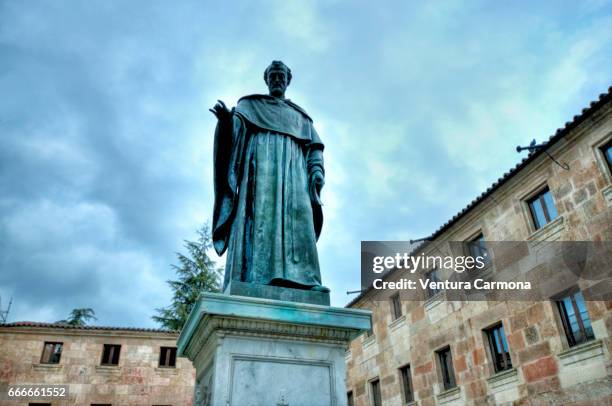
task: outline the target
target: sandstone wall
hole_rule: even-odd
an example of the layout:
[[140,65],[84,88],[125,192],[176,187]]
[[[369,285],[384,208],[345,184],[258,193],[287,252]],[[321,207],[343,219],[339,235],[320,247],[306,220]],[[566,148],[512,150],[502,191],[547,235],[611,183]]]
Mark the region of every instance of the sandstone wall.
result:
[[[356,405],[372,405],[369,381],[379,378],[384,406],[403,405],[399,368],[410,363],[415,400],[421,405],[479,404],[589,405],[612,404],[611,356],[612,302],[587,302],[588,313],[594,329],[595,340],[570,348],[554,301],[526,302],[446,302],[440,297],[420,302],[402,302],[402,317],[392,321],[391,303],[377,300],[376,292],[368,292],[352,307],[367,308],[373,311],[373,336],[362,336],[353,341],[347,354],[347,390],[351,391]],[[440,235],[437,240],[464,241],[481,232],[487,241],[562,240],[612,240],[612,177],[599,147],[612,138],[612,104],[608,102],[548,150],[559,162],[570,164],[567,172],[544,155],[515,174],[511,179]],[[508,341],[513,370],[495,373],[483,329],[502,321]],[[546,185],[551,189],[559,217],[539,230],[535,229],[525,200],[535,191]],[[457,388],[447,391],[442,388],[440,370],[434,352],[447,345],[451,348]]]
[[[192,405],[195,372],[190,361],[184,358],[177,358],[175,369],[159,367],[160,347],[176,347],[177,334],[150,332],[134,332],[110,330],[82,330],[55,328],[17,327],[0,327],[0,384],[69,384],[70,399],[66,401],[55,401],[52,405],[89,405],[93,403],[120,405]],[[59,364],[40,364],[44,341],[51,342],[63,342],[63,350]],[[104,344],[121,344],[119,366],[100,366]],[[27,405],[29,401],[6,403],[16,405]]]

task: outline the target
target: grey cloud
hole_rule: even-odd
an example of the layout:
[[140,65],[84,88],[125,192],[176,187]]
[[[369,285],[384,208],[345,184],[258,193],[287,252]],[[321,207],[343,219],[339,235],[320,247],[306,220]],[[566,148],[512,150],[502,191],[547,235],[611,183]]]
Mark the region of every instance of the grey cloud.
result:
[[[602,34],[611,14],[608,7],[472,3],[469,9],[438,1],[435,6],[396,2],[384,7],[369,3],[319,2],[292,4],[281,2],[218,4],[199,2],[40,2],[0,2],[0,194],[0,295],[15,297],[12,319],[63,318],[72,307],[94,307],[102,324],[150,326],[153,308],[166,305],[170,294],[163,282],[173,276],[169,266],[181,245],[212,212],[211,166],[213,118],[206,110],[220,97],[231,103],[240,95],[266,91],[260,75],[271,59],[284,59],[295,72],[288,96],[308,110],[323,131],[328,157],[335,157],[324,194],[331,201],[320,246],[324,283],[334,288],[332,299],[335,306],[346,303],[345,291],[359,286],[359,241],[408,234],[418,238],[434,230],[479,193],[482,185],[494,180],[519,158],[511,147],[520,140],[546,136],[608,85],[604,66],[610,66],[610,36]],[[486,159],[466,150],[465,159],[458,148],[478,138],[479,151],[497,151]],[[567,96],[557,83],[573,75],[581,79]],[[372,167],[390,175],[386,185],[378,185]],[[488,139],[481,134],[490,121],[497,130]],[[557,66],[568,48],[574,50],[565,67]],[[594,32],[600,34],[598,46],[587,43]],[[587,29],[575,20],[575,14],[594,28]],[[469,165],[468,159],[479,159],[480,166]],[[380,148],[381,139],[395,148]],[[469,114],[476,105],[483,114]]]

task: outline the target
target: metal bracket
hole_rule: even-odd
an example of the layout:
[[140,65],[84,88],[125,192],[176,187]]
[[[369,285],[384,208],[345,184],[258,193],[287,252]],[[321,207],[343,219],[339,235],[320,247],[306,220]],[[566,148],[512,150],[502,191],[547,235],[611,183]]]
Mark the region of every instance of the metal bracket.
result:
[[536,144],[536,140],[534,138],[529,145],[525,147],[519,146],[516,147],[516,151],[519,153],[527,149],[530,153],[541,150],[554,162],[564,170],[569,170],[570,168],[567,163],[561,163],[557,160],[546,150],[547,146],[547,143],[541,144]]

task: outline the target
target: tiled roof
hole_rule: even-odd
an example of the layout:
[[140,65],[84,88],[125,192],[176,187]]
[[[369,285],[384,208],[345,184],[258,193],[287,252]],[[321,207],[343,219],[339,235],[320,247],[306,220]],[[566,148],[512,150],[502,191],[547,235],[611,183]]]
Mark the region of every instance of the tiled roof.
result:
[[[581,124],[592,114],[604,105],[612,100],[612,85],[606,93],[600,94],[598,99],[591,102],[589,106],[583,109],[579,115],[575,115],[571,121],[565,123],[564,127],[558,129],[544,144],[547,148],[542,148],[530,153],[516,165],[504,174],[481,194],[473,200],[465,207],[435,231],[427,240],[434,240],[453,225],[473,208],[481,202],[504,184],[523,168],[543,154],[546,149],[561,139],[572,130]],[[350,307],[356,303],[368,292],[373,288],[363,291],[345,306]]]
[[57,328],[73,330],[108,330],[117,331],[140,332],[162,333],[169,334],[178,334],[178,331],[162,329],[127,327],[97,326],[86,325],[84,326],[79,326],[61,323],[48,323],[42,322],[20,321],[22,322],[0,323],[0,327],[22,327],[45,328]]

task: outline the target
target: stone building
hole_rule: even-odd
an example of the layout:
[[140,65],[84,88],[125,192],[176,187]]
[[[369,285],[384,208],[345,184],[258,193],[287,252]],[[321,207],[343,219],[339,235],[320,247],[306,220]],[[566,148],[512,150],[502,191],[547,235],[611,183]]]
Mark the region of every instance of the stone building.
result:
[[[612,301],[584,301],[579,285],[573,290],[543,301],[445,301],[445,292],[430,292],[419,300],[380,299],[381,291],[372,289],[361,292],[347,307],[372,309],[373,330],[355,339],[346,353],[348,405],[459,405],[468,404],[591,405],[612,404],[612,339]],[[612,236],[612,87],[549,139],[545,149],[558,163],[554,162],[543,150],[534,151],[431,236],[430,241],[476,241],[485,250],[488,241],[610,241]],[[405,271],[396,269],[384,276],[388,280],[399,279]],[[427,254],[429,245],[423,244],[421,249]]]
[[189,405],[193,403],[194,378],[195,372],[189,360],[176,357],[176,343],[178,332],[153,329],[61,325],[57,324],[24,322],[0,324],[0,386],[6,390],[6,385],[43,384],[69,384],[69,399],[19,400],[1,400],[1,404],[16,405]]

